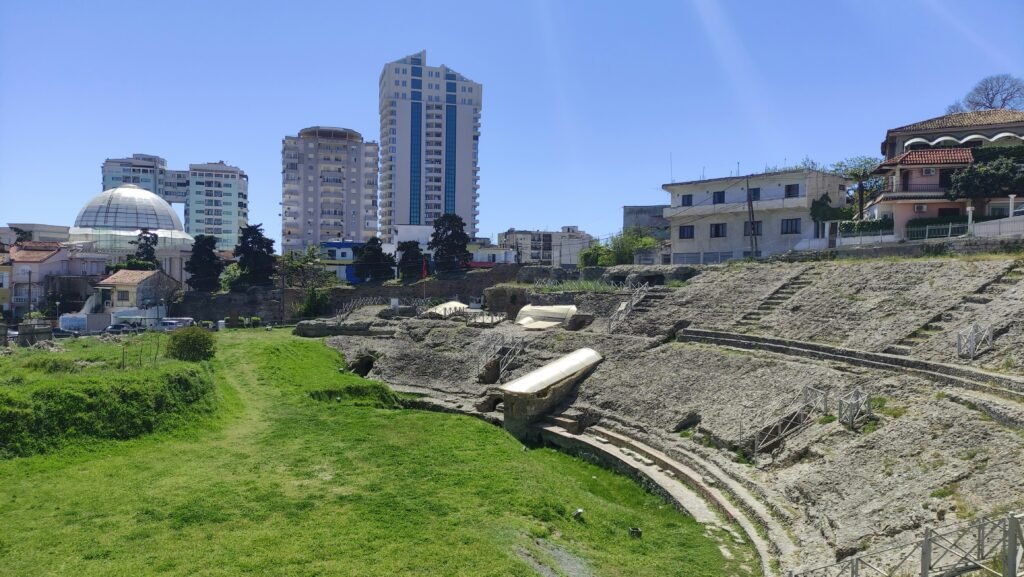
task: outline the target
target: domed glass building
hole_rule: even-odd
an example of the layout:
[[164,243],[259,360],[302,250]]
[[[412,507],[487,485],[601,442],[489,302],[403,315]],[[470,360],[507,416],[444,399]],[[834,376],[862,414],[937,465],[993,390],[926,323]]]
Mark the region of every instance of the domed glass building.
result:
[[184,229],[180,219],[170,204],[155,194],[132,184],[125,185],[106,190],[91,199],[80,211],[74,225],[69,231],[71,243],[79,244],[92,251],[110,255],[113,262],[123,261],[135,253],[136,247],[133,243],[143,228],[157,235],[157,256],[164,271],[180,282],[185,280],[184,262],[188,260],[194,240]]

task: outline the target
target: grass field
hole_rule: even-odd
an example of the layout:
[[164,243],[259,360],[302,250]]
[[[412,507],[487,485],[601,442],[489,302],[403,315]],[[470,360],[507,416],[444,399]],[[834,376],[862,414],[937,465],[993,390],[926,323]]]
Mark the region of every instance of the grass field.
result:
[[[388,389],[337,370],[343,360],[317,340],[301,340],[279,331],[230,331],[219,335],[217,359],[212,363],[218,410],[193,416],[187,423],[131,440],[86,440],[47,454],[0,461],[0,575],[48,576],[247,575],[489,575],[726,576],[759,571],[751,552],[675,511],[628,479],[549,449],[525,449],[501,430],[470,417],[389,408],[395,399]],[[642,540],[628,537],[630,526],[643,528]],[[571,518],[575,508],[584,508],[583,522]]]

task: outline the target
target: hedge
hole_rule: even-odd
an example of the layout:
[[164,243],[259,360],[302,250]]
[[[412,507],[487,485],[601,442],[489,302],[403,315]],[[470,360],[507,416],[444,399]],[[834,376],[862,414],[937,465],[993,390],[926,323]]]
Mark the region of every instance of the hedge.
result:
[[91,380],[81,383],[64,381],[32,391],[28,395],[20,397],[0,389],[0,457],[24,456],[49,450],[76,438],[128,439],[152,432],[185,411],[202,408],[206,410],[214,386],[207,367],[173,367],[153,371],[140,379],[138,372],[130,377],[111,374],[102,382]]
[[974,162],[988,162],[1003,157],[1007,157],[1013,159],[1019,163],[1024,163],[1024,146],[1009,146],[1005,147],[997,146],[991,147],[981,147],[973,148],[972,151]]
[[[965,215],[958,215],[954,216],[934,217],[919,218],[908,220],[905,227],[916,227],[932,225],[957,224],[963,224],[967,223],[968,217]],[[973,222],[980,222],[1002,218],[998,216],[976,216]]]
[[879,220],[871,220],[843,221],[839,223],[839,231],[845,233],[850,233],[854,232],[867,233],[893,230],[893,221],[890,219],[881,219]]

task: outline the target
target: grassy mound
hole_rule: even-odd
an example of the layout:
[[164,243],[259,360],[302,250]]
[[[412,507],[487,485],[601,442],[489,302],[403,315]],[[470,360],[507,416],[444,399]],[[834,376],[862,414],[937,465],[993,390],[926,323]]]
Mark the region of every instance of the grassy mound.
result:
[[[341,371],[344,359],[318,341],[275,332],[229,331],[220,335],[213,370],[223,401],[217,419],[203,420],[186,435],[153,435],[106,445],[99,451],[63,451],[0,462],[0,552],[4,575],[148,576],[153,575],[283,576],[354,575],[535,576],[539,574],[608,576],[705,576],[756,575],[758,565],[747,545],[737,545],[725,532],[699,525],[625,477],[550,449],[528,450],[502,430],[470,417],[394,408],[393,396],[384,386]],[[643,539],[630,538],[629,527],[643,528]],[[571,513],[578,508],[585,510],[579,521]]]
[[[46,451],[82,439],[128,439],[167,427],[190,413],[210,409],[213,380],[208,366],[165,360],[156,355],[155,343],[147,343],[154,336],[133,340],[129,345],[85,339],[70,344],[68,350],[61,352],[20,350],[0,360],[0,457],[24,456]],[[145,354],[131,358],[135,366],[125,360],[125,368],[121,370],[122,356],[128,356],[129,349],[134,356],[136,349]]]

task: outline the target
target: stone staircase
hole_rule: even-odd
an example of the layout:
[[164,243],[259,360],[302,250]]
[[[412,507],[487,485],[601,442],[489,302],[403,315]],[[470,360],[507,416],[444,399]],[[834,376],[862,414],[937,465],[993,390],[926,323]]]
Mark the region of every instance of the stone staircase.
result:
[[735,328],[746,329],[759,327],[762,319],[770,314],[789,300],[797,293],[810,285],[821,276],[822,271],[816,268],[812,268],[804,271],[789,280],[773,292],[760,303],[756,310],[745,313],[741,318],[734,323]]
[[640,316],[658,307],[661,303],[669,294],[668,290],[652,288],[646,294],[632,309],[632,317]]
[[1015,264],[998,276],[991,282],[987,283],[976,291],[961,298],[959,302],[940,313],[911,333],[885,348],[883,352],[890,354],[904,356],[912,355],[916,347],[939,333],[947,333],[954,327],[962,325],[964,320],[969,319],[973,312],[982,308],[1011,287],[1019,283],[1024,276],[1023,272]]

